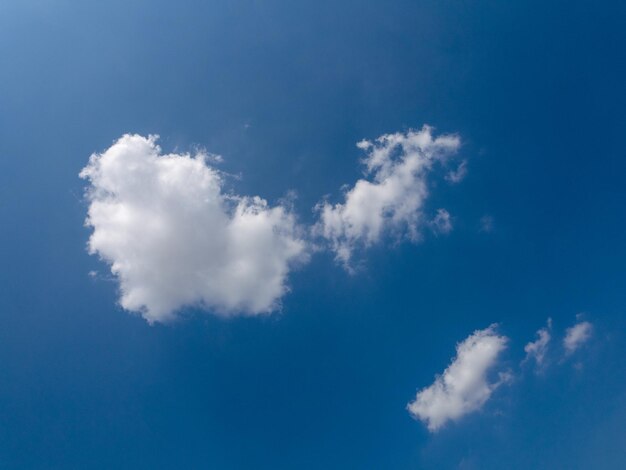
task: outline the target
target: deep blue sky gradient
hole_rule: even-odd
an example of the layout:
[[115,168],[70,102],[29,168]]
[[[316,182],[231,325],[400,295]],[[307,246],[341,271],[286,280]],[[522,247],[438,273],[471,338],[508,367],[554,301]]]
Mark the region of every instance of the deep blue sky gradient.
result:
[[[0,3],[0,468],[373,468],[621,468],[626,460],[625,265],[626,6],[623,2],[551,1],[182,1],[21,1]],[[187,150],[197,145],[224,156],[223,170],[243,177],[228,182],[237,193],[260,195],[273,202],[296,189],[295,209],[303,223],[314,221],[313,205],[324,195],[339,201],[341,185],[360,177],[358,140],[425,124],[461,135],[470,173],[460,185],[433,187],[430,208],[446,207],[455,218],[455,229],[447,238],[428,235],[421,245],[385,243],[364,254],[364,271],[350,277],[323,252],[290,278],[291,291],[284,299],[282,312],[269,317],[225,320],[188,310],[189,318],[174,325],[150,325],[116,306],[116,283],[106,279],[107,267],[86,252],[84,184],[77,176],[92,152],[105,150],[123,132],[158,133],[165,151]],[[502,361],[517,373],[514,383],[498,390],[483,409],[433,435],[406,413],[406,403],[448,365],[457,341],[495,321],[512,341]],[[582,311],[597,329],[585,352],[539,376],[518,367],[524,346],[551,315],[558,336]],[[493,233],[479,233],[480,217],[493,216]]]

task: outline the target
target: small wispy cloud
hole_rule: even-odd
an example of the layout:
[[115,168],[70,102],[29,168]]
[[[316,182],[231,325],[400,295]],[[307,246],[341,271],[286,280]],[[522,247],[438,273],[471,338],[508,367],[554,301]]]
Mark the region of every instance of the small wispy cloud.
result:
[[591,323],[587,321],[580,321],[567,329],[563,342],[566,355],[571,355],[590,339],[593,331],[593,327]]
[[366,247],[378,242],[384,233],[391,232],[416,242],[421,238],[421,229],[427,222],[423,214],[423,208],[429,194],[427,181],[434,164],[443,162],[451,155],[457,152],[461,142],[459,136],[452,134],[433,136],[433,128],[425,125],[420,131],[411,130],[405,133],[386,134],[373,141],[363,140],[356,145],[368,154],[363,161],[366,168],[366,176],[347,189],[344,202],[335,204],[323,202],[318,205],[319,219],[313,232],[326,239],[340,262],[349,267],[353,251],[359,246]]
[[500,354],[506,347],[508,339],[496,333],[496,325],[492,325],[485,329],[476,331],[463,341],[457,345],[455,357],[442,375],[436,377],[434,383],[418,392],[415,399],[406,406],[411,415],[425,423],[431,432],[435,432],[451,420],[457,420],[466,415],[481,408],[491,396],[494,390],[511,379],[510,374],[502,372],[499,376],[499,380],[491,383],[488,378],[488,372],[497,364],[497,360]]
[[449,182],[455,184],[461,182],[466,176],[468,172],[467,160],[463,160],[455,170],[451,170],[446,174],[445,179]]
[[435,234],[447,234],[451,232],[453,228],[452,219],[450,213],[445,209],[438,209],[436,214],[434,218],[430,221],[430,226]]
[[536,334],[537,338],[535,341],[527,343],[524,349],[526,356],[523,362],[523,364],[533,359],[539,371],[544,364],[545,359],[549,343],[551,339],[552,319],[548,318],[546,327],[541,328]]

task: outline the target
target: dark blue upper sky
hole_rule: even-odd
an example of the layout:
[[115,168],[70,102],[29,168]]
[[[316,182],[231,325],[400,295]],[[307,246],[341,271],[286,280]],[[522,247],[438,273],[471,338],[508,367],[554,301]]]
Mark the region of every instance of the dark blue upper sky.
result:
[[[376,468],[621,468],[626,460],[625,236],[626,8],[624,2],[548,1],[212,1],[2,1],[0,11],[0,468]],[[460,157],[468,160],[468,175],[461,184],[433,186],[428,208],[446,207],[454,217],[454,230],[446,237],[426,233],[421,244],[388,240],[363,253],[364,268],[351,276],[324,251],[290,275],[281,311],[270,316],[224,319],[191,310],[179,323],[152,325],[117,306],[118,288],[105,263],[87,253],[85,182],[77,177],[92,153],[103,151],[124,133],[159,134],[165,152],[184,151],[200,146],[225,157],[220,169],[242,177],[229,179],[227,188],[239,194],[261,195],[273,204],[295,189],[294,211],[305,225],[315,222],[314,205],[326,194],[338,202],[342,187],[363,176],[356,141],[420,127],[425,123],[462,137]],[[510,341],[500,360],[515,376],[480,409],[432,434],[409,415],[405,405],[449,365],[457,342],[495,322]],[[581,312],[594,326],[593,338],[574,356],[555,360],[543,374],[519,365],[526,345],[551,316],[556,345]],[[483,216],[493,217],[493,231],[480,231]]]

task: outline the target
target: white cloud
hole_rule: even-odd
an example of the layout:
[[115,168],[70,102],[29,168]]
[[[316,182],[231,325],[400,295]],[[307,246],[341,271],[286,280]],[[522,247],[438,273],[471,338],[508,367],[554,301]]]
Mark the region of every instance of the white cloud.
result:
[[563,341],[563,344],[567,355],[571,354],[576,351],[579,347],[590,339],[593,328],[591,323],[587,321],[581,321],[566,330],[566,335]]
[[541,367],[543,364],[549,343],[551,339],[551,334],[552,320],[549,318],[546,326],[537,331],[537,338],[534,342],[530,342],[525,346],[524,350],[526,353],[526,357],[523,362],[528,362],[531,358],[534,359],[537,366]]
[[438,209],[436,215],[430,223],[432,230],[437,234],[447,234],[451,232],[453,228],[451,217],[448,211],[444,209]]
[[361,141],[357,146],[368,153],[363,162],[366,168],[366,178],[360,179],[345,193],[345,202],[332,205],[327,202],[318,205],[320,219],[313,231],[328,240],[336,254],[336,258],[348,266],[353,250],[358,246],[369,246],[379,241],[383,233],[390,231],[418,242],[424,222],[423,205],[428,196],[427,177],[436,162],[441,162],[460,148],[460,138],[455,135],[441,135],[434,138],[432,127],[424,126],[421,130],[383,135],[374,141]]
[[97,254],[111,266],[111,272],[119,279],[121,307],[139,313],[150,322],[172,320],[182,306],[197,306],[224,315],[265,313],[279,308],[280,299],[287,291],[286,279],[294,264],[307,259],[307,246],[293,215],[282,205],[271,207],[260,197],[242,197],[225,193],[221,175],[208,165],[209,158],[201,152],[193,156],[186,154],[162,155],[155,136],[125,135],[102,154],[94,154],[79,175],[90,182],[88,193],[89,206],[86,224],[94,229],[88,244],[90,253]]
[[468,171],[467,166],[467,161],[463,160],[455,170],[452,170],[447,173],[445,179],[451,183],[455,184],[461,182],[466,176]]
[[418,392],[414,401],[409,403],[407,408],[412,416],[423,421],[431,432],[435,432],[450,420],[456,420],[469,413],[480,409],[499,385],[510,379],[510,375],[501,373],[499,381],[493,382],[488,381],[488,373],[494,366],[500,353],[506,348],[507,338],[496,333],[496,325],[492,325],[485,329],[476,331],[456,347],[457,355],[441,376],[437,376],[434,383]]

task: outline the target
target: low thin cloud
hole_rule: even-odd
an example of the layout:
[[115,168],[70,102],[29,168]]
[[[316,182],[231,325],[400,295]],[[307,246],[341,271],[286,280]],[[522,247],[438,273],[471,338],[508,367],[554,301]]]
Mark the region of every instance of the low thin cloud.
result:
[[436,377],[434,383],[418,392],[414,401],[410,402],[407,407],[409,414],[425,423],[430,432],[436,432],[450,420],[457,420],[470,413],[481,409],[497,387],[510,379],[510,375],[502,372],[496,382],[489,382],[488,374],[494,367],[500,354],[506,347],[508,339],[504,336],[499,335],[496,330],[496,325],[492,325],[485,329],[476,331],[456,346],[456,356],[442,375]]
[[339,261],[349,268],[353,252],[358,247],[367,247],[379,242],[383,234],[391,232],[415,242],[420,240],[422,228],[427,222],[423,214],[424,205],[429,195],[428,177],[435,164],[443,162],[460,148],[460,137],[452,134],[433,136],[433,128],[425,125],[421,130],[402,133],[386,134],[373,141],[363,140],[357,146],[367,153],[363,161],[367,174],[346,191],[344,202],[335,204],[324,202],[318,205],[319,220],[314,229],[314,233],[326,239]]
[[549,343],[551,339],[552,320],[549,318],[547,322],[547,326],[540,329],[536,334],[537,338],[535,341],[527,343],[524,349],[526,356],[523,363],[533,360],[539,370],[543,366]]
[[447,234],[451,232],[453,228],[452,220],[451,216],[447,210],[443,209],[438,209],[435,217],[431,220],[430,224],[431,228],[435,234]]
[[591,323],[587,321],[580,321],[567,329],[563,342],[566,355],[570,355],[576,351],[592,337],[593,327]]
[[445,179],[449,182],[455,184],[459,183],[464,180],[468,172],[467,164],[467,160],[463,160],[456,169],[450,171],[446,174]]

